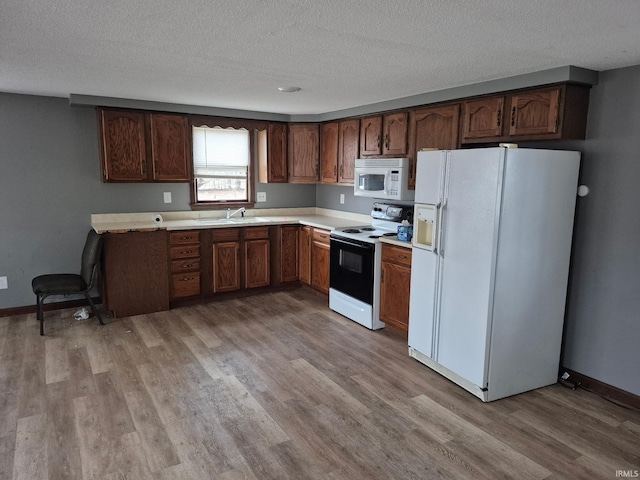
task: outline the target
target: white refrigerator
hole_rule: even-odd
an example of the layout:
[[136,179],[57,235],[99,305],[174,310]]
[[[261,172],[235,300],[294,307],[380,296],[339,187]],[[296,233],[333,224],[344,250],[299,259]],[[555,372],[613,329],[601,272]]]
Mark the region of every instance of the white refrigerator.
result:
[[409,354],[486,402],[556,383],[558,374],[580,158],[580,152],[496,147],[459,150],[418,152],[417,164],[409,328]]

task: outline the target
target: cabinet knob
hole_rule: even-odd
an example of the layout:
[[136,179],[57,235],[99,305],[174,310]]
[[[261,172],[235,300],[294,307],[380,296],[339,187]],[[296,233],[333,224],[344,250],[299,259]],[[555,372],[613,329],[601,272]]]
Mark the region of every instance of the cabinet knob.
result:
[[516,109],[515,105],[512,109],[511,116],[511,126],[515,126]]
[[500,127],[501,125],[501,120],[502,110],[498,110],[497,113],[497,126]]
[[385,134],[384,145],[385,149],[388,149],[389,145],[389,135],[387,134]]

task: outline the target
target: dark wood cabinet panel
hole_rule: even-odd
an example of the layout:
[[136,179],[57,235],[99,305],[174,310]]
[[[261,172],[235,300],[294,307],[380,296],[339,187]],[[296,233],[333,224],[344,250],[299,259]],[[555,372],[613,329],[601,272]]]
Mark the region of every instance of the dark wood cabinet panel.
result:
[[407,154],[407,146],[408,112],[397,112],[399,113],[388,114],[383,116],[383,132],[382,153],[385,155],[390,155],[403,156]]
[[352,119],[339,122],[339,138],[338,143],[339,147],[338,162],[338,183],[353,184],[355,172],[355,160],[359,155],[359,131],[360,121],[357,119]]
[[410,248],[382,244],[381,291],[380,318],[383,322],[408,332],[410,283],[411,279],[411,257],[412,253]]
[[104,234],[103,267],[103,292],[106,308],[112,311],[116,317],[121,317],[167,310],[169,309],[169,282],[167,238],[166,231],[111,233]]
[[546,90],[525,92],[510,96],[510,111],[509,136],[556,134],[559,130],[561,87]]
[[258,239],[254,240],[248,240],[244,242],[245,252],[245,288],[253,288],[267,286],[270,284],[270,241],[267,239]]
[[281,226],[280,247],[281,262],[280,281],[283,282],[292,282],[298,280],[298,262],[299,236],[300,226]]
[[360,126],[360,155],[364,156],[369,155],[382,155],[382,133],[383,125],[382,116],[378,115],[361,119]]
[[175,231],[168,234],[169,242],[169,253],[171,277],[170,279],[171,285],[170,294],[171,300],[185,297],[201,295],[200,262],[201,247],[200,240],[200,232],[188,231]]
[[412,110],[409,116],[409,160],[410,164],[409,185],[410,190],[415,188],[415,181],[417,152],[425,148],[446,149],[454,149],[459,148],[459,117],[460,105],[456,103]]
[[473,139],[491,137],[498,137],[502,135],[503,131],[504,105],[505,100],[504,96],[496,96],[464,101],[463,105],[462,134],[463,141]]
[[212,247],[213,271],[213,293],[232,291],[240,289],[240,241],[231,241],[227,242],[214,243]]
[[288,180],[287,165],[287,124],[269,124],[267,129],[258,131],[258,181],[262,183],[286,183]]
[[101,153],[103,180],[107,182],[139,182],[147,180],[147,169],[145,131],[145,115],[139,112],[108,110],[100,109],[99,113],[102,149]]
[[154,114],[149,114],[149,122],[151,137],[151,156],[153,168],[153,179],[159,181],[181,182],[191,180],[191,159],[189,153],[188,124],[187,117],[178,115]]
[[299,246],[299,278],[302,283],[309,285],[311,285],[311,250],[312,234],[313,230],[312,227],[304,226],[300,229]]
[[319,124],[289,124],[288,141],[288,161],[289,183],[318,183],[320,174],[319,167]]
[[329,290],[330,254],[329,231],[314,228],[312,236],[311,253],[311,286],[322,293],[328,294]]
[[187,182],[191,180],[191,166],[189,134],[187,116],[171,115],[124,110],[98,109],[100,122],[103,182]]
[[335,184],[338,180],[338,132],[339,126],[337,122],[324,123],[321,127],[321,144],[320,148],[321,166],[321,183],[326,183]]

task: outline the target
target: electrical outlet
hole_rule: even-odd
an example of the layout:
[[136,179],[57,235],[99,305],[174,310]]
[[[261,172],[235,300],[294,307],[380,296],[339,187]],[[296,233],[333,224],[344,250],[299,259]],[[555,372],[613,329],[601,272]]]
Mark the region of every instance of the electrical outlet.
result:
[[345,202],[345,194],[342,194],[341,192],[340,197],[340,204],[344,204]]
[[570,376],[570,374],[569,373],[565,371],[561,376],[561,379],[566,381]]
[[266,202],[266,192],[257,192],[257,202]]
[[164,192],[164,203],[168,203],[166,204],[172,203],[172,196],[171,192]]
[[0,276],[0,289],[8,289],[8,281],[6,276],[2,276],[1,278]]

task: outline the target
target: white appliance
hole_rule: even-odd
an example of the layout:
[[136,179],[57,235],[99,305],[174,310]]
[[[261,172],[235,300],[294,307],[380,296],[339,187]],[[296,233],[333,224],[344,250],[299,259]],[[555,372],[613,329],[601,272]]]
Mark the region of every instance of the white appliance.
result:
[[333,230],[330,236],[330,277],[329,308],[370,329],[375,330],[383,328],[385,324],[379,319],[380,301],[381,253],[380,240],[382,236],[396,237],[397,227],[403,220],[410,219],[412,214],[412,207],[375,202],[371,210],[372,224]]
[[401,201],[414,199],[414,191],[408,189],[409,164],[408,158],[366,158],[366,159],[355,159],[354,184],[354,195],[374,198]]
[[558,373],[580,156],[579,152],[524,149],[483,148],[465,150],[418,152],[417,164],[409,330],[409,354],[483,400],[490,401],[555,383]]

